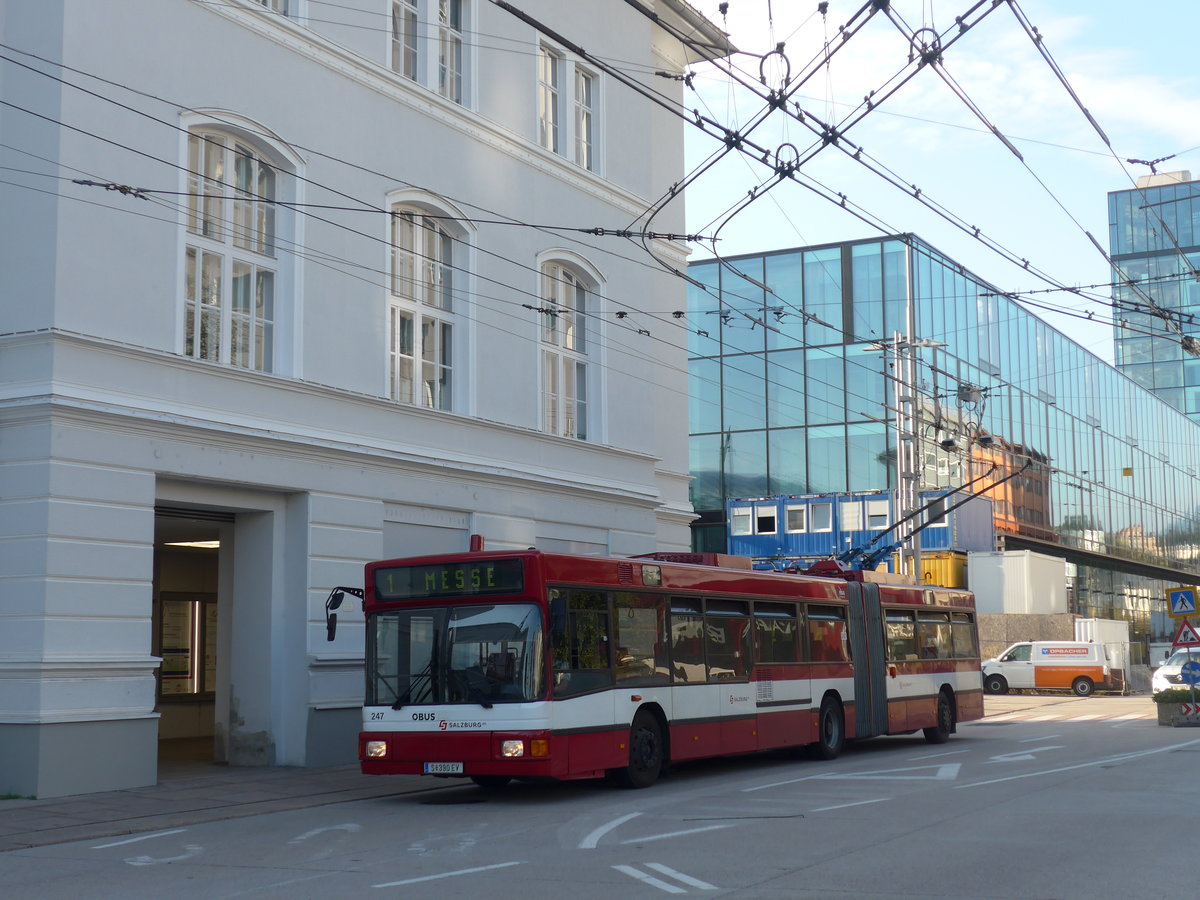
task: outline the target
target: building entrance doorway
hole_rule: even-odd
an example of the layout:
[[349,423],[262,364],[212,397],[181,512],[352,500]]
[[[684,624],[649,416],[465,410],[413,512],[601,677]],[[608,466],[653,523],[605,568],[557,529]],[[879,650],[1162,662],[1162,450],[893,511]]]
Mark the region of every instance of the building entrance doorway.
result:
[[159,714],[158,781],[189,775],[223,760],[216,744],[216,684],[219,663],[218,626],[222,613],[221,568],[221,546],[233,537],[233,514],[207,510],[158,507],[155,518],[152,653],[162,659],[157,678],[155,711]]

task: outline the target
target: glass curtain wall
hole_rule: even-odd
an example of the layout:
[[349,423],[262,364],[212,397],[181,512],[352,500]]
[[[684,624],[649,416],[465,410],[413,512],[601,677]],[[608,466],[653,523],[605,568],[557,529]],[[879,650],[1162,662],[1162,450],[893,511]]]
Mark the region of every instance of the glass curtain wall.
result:
[[[932,247],[911,236],[892,237],[691,264],[689,274],[697,283],[689,291],[692,501],[701,517],[696,549],[724,549],[724,499],[895,488],[895,448],[889,354],[878,349],[912,322],[912,336],[936,345],[919,349],[918,368],[921,489],[955,486],[995,465],[997,478],[1029,463],[1025,472],[992,493],[997,532],[1200,575],[1200,424],[1036,317]],[[1079,614],[1130,618],[1143,635],[1161,584],[1150,579],[1080,566],[1074,597]],[[1130,358],[1164,352],[1130,338],[1120,352]],[[1191,376],[1200,392],[1200,369],[1176,359],[1181,391]]]

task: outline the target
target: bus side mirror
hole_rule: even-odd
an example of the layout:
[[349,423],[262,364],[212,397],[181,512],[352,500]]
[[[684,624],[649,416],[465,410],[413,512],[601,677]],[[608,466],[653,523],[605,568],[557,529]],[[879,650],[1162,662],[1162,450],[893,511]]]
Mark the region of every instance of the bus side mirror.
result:
[[336,632],[337,616],[335,612],[342,605],[346,592],[361,598],[365,595],[361,589],[343,587],[335,587],[331,592],[325,603],[327,641],[334,641]]

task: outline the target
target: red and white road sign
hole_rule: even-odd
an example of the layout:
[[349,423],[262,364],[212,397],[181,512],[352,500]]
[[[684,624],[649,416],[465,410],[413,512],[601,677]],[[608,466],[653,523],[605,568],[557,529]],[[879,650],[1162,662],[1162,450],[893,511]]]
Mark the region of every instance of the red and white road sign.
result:
[[1187,703],[1180,704],[1180,713],[1184,716],[1200,716],[1200,703],[1195,704]]
[[1185,647],[1200,647],[1200,635],[1188,620],[1184,619],[1180,624],[1172,643],[1172,648]]

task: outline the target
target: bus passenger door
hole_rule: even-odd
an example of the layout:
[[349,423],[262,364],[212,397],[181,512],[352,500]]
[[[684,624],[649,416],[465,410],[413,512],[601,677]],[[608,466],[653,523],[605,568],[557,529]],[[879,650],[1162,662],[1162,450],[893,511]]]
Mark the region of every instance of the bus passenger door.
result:
[[878,585],[866,583],[849,583],[849,618],[851,649],[854,669],[855,711],[855,736],[861,738],[888,733],[888,709],[884,636]]

